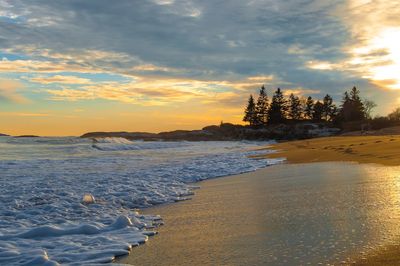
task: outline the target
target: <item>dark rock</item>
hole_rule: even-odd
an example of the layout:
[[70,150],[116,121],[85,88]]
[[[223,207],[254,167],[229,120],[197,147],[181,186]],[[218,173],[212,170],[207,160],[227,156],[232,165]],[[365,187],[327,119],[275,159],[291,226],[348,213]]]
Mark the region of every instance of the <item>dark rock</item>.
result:
[[272,125],[265,127],[254,127],[224,123],[219,126],[215,125],[207,126],[200,130],[178,130],[167,132],[154,133],[136,132],[95,132],[87,133],[81,136],[83,138],[121,137],[131,140],[139,140],[150,141],[154,140],[177,141],[218,141],[241,140],[271,140],[269,139],[283,140],[302,139],[325,135],[332,135],[338,133],[338,130],[333,129],[326,124],[320,123],[298,122],[294,123]]

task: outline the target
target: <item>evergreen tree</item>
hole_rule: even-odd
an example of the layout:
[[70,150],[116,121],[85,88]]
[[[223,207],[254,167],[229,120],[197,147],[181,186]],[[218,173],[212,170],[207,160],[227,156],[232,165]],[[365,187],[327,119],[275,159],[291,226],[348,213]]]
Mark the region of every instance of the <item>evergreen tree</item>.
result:
[[268,109],[269,105],[267,93],[265,88],[264,85],[263,85],[260,90],[259,95],[256,106],[257,122],[257,124],[262,125],[266,125],[268,120]]
[[356,87],[353,87],[349,94],[346,90],[343,98],[339,115],[341,120],[345,122],[354,121],[359,121],[365,119],[366,115],[364,105],[359,94],[360,94],[359,89],[358,91]]
[[347,91],[344,94],[340,108],[340,112],[339,116],[341,121],[350,121],[351,117],[351,100],[349,95]]
[[313,113],[313,121],[316,121],[317,122],[322,120],[323,110],[323,103],[322,103],[319,101],[318,101],[314,104]]
[[351,121],[356,121],[365,119],[365,112],[364,105],[361,99],[360,95],[360,91],[354,86],[350,92],[350,97],[352,104],[352,116]]
[[311,119],[309,120],[313,119],[314,100],[313,100],[311,96],[309,96],[306,101],[305,106],[304,112],[306,120],[307,119]]
[[298,96],[296,96],[292,93],[289,98],[289,118],[293,120],[300,120],[302,111],[302,108],[300,100]]
[[252,126],[256,125],[258,119],[257,118],[256,107],[253,96],[251,95],[250,94],[247,106],[245,110],[245,114],[243,120],[243,121],[247,122]]
[[332,97],[328,94],[323,98],[323,106],[322,119],[326,121],[332,121],[333,117],[334,118],[336,111],[336,107],[333,103],[333,101]]
[[281,123],[285,122],[286,111],[287,111],[286,101],[280,88],[278,88],[275,92],[273,96],[272,100],[268,114],[268,123],[273,124]]

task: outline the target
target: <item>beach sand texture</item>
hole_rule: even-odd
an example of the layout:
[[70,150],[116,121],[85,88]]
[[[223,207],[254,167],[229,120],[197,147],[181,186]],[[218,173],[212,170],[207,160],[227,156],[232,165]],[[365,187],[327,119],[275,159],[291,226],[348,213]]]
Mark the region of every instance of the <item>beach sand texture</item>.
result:
[[338,264],[345,262],[349,264],[378,253],[380,248],[395,244],[400,234],[398,223],[400,218],[398,177],[400,173],[400,168],[350,163],[319,163],[315,164],[289,164],[273,166],[251,173],[199,182],[200,188],[192,200],[148,209],[143,213],[161,214],[167,224],[159,229],[160,233],[144,245],[134,249],[130,255],[117,261],[134,265],[304,265],[309,262],[313,265],[332,263]]
[[330,137],[280,143],[273,146],[273,149],[279,150],[276,154],[268,155],[269,158],[286,157],[289,163],[304,163],[317,162],[340,161],[352,161],[362,163],[372,163],[390,166],[400,165],[400,135],[394,135],[392,136],[352,136]]

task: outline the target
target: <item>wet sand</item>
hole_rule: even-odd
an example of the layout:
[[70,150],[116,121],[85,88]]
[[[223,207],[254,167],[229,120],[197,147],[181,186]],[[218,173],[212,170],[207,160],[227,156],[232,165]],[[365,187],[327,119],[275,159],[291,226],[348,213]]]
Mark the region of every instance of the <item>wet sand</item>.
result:
[[150,239],[146,244],[132,250],[131,254],[117,262],[135,265],[308,265],[313,265],[344,262],[352,263],[377,251],[379,247],[395,244],[399,237],[400,206],[398,196],[400,194],[399,181],[400,168],[344,163],[320,163],[314,164],[281,165],[270,167],[251,173],[200,182],[201,189],[197,190],[192,200],[146,209],[143,213],[160,214],[164,219],[165,225],[159,229],[160,234]]
[[[341,161],[350,161],[362,163],[373,163],[390,166],[400,166],[400,158],[399,154],[400,148],[400,127],[394,127],[392,128],[384,129],[372,136],[361,136],[353,135],[338,137],[331,137],[281,143],[274,145],[274,149],[278,149],[278,153],[266,156],[271,158],[282,157],[287,158],[290,163],[307,163],[318,162]],[[358,256],[356,259],[356,265],[400,265],[400,239],[396,243],[381,247],[378,251],[368,256]]]

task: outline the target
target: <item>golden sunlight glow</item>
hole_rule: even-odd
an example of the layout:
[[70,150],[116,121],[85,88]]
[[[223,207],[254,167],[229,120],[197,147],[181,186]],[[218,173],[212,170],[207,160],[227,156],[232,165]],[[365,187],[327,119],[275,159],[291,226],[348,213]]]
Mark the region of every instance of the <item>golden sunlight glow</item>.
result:
[[400,89],[400,45],[399,47],[400,39],[400,28],[386,28],[379,33],[376,37],[371,40],[367,46],[362,47],[358,47],[353,50],[354,57],[351,61],[351,64],[356,65],[363,65],[367,66],[366,73],[364,77],[369,79],[374,83],[382,87],[392,89]]

